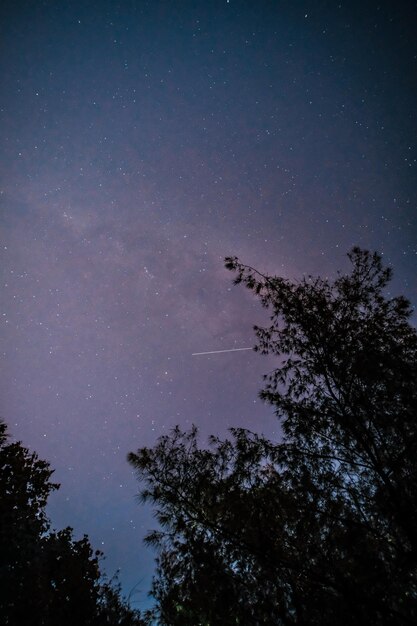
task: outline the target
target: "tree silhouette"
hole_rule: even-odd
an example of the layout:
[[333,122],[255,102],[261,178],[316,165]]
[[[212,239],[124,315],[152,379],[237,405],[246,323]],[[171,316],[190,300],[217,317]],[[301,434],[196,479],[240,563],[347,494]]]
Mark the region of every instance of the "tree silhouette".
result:
[[53,473],[48,462],[41,460],[18,442],[8,443],[6,425],[0,421],[0,624],[6,626],[116,626],[140,626],[143,622],[138,613],[130,609],[120,594],[120,588],[105,579],[100,570],[101,551],[93,551],[87,536],[78,541],[73,538],[72,529],[68,527],[60,531],[51,531],[45,508],[49,494],[60,486],[50,481]]
[[417,334],[409,322],[411,307],[404,297],[388,298],[383,293],[392,275],[379,256],[355,247],[348,255],[352,265],[351,273],[338,275],[335,281],[308,276],[297,282],[262,274],[232,258],[226,258],[226,267],[236,273],[235,283],[244,283],[270,312],[270,326],[255,329],[260,353],[276,355],[278,367],[265,376],[265,386],[259,395],[273,406],[282,426],[282,440],[276,443],[243,429],[232,429],[229,440],[211,439],[208,449],[199,448],[196,428],[184,433],[178,428],[160,439],[154,448],[144,448],[128,456],[143,484],[142,499],[152,502],[161,528],[146,539],[160,551],[152,592],[156,600],[154,619],[161,624],[251,625],[282,624],[411,624],[417,622],[417,423]]

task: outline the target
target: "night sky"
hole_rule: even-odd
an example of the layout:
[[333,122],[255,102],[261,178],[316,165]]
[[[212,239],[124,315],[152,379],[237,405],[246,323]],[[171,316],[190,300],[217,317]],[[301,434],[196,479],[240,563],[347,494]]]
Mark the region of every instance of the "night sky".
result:
[[347,269],[345,254],[353,245],[379,250],[396,271],[392,290],[417,301],[416,119],[417,73],[416,15],[411,2],[265,1],[102,0],[89,2],[2,0],[1,17],[1,367],[1,413],[13,436],[51,462],[61,488],[51,499],[49,511],[54,527],[73,526],[77,537],[87,532],[94,546],[105,551],[107,573],[119,569],[123,587],[140,609],[146,606],[154,553],[141,545],[144,533],[154,525],[151,514],[136,502],[138,485],[125,459],[128,452],[153,443],[176,424],[200,426],[203,440],[210,432],[224,434],[229,426],[243,426],[278,437],[279,427],[271,409],[257,399],[263,376],[275,362],[250,351],[191,357],[194,352],[254,346],[253,323],[264,323],[266,314],[248,291],[232,285],[232,275],[224,269],[223,257],[233,255],[262,270],[295,279],[306,272],[334,276],[337,268]]

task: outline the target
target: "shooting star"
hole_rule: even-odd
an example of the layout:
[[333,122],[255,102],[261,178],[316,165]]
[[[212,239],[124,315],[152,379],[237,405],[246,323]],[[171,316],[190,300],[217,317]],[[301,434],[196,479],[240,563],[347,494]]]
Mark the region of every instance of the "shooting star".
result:
[[254,349],[250,347],[245,347],[243,348],[224,349],[222,350],[208,351],[204,352],[192,353],[192,356],[205,355],[215,354],[222,353],[238,351],[250,350]]

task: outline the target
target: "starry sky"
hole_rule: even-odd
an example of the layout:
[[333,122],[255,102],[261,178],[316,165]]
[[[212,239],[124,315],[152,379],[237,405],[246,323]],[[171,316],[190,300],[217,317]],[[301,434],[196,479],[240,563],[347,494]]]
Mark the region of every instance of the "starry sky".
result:
[[3,0],[0,11],[1,67],[0,124],[1,412],[13,436],[51,462],[62,488],[51,499],[49,511],[54,527],[73,526],[77,536],[88,533],[94,546],[106,552],[105,566],[110,576],[118,568],[124,590],[139,609],[144,607],[155,555],[141,545],[143,535],[154,524],[150,511],[137,504],[138,485],[126,461],[127,452],[152,443],[176,424],[200,426],[203,441],[209,433],[225,434],[228,426],[244,426],[279,438],[279,428],[271,410],[257,399],[263,374],[273,367],[273,361],[249,351],[192,357],[194,352],[254,346],[253,323],[263,324],[266,314],[247,290],[231,285],[232,275],[224,269],[223,258],[231,254],[264,271],[296,279],[305,272],[333,276],[337,268],[347,269],[345,254],[353,245],[379,250],[396,271],[392,289],[417,302],[416,117],[417,74],[416,13],[412,2],[187,0],[106,0],[83,2],[60,0]]

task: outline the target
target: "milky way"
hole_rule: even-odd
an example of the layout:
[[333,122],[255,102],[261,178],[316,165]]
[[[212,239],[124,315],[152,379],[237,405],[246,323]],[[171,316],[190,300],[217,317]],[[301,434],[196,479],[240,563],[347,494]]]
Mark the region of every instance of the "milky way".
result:
[[[224,269],[223,257],[233,255],[259,269],[293,278],[309,272],[333,276],[337,268],[347,268],[345,253],[353,244],[379,250],[396,271],[394,289],[416,301],[416,57],[412,3],[332,3],[211,1],[2,2],[1,191],[1,325],[2,343],[1,412],[13,436],[50,461],[62,486],[48,507],[54,527],[73,525],[77,535],[87,532],[95,546],[104,549],[108,574],[120,567],[123,589],[144,607],[154,555],[141,545],[143,533],[153,525],[151,514],[136,502],[137,485],[126,460],[127,452],[152,443],[176,424],[199,426],[203,437],[240,425],[279,437],[279,428],[270,408],[257,399],[263,376],[274,362],[244,348],[255,344],[252,325],[266,321],[265,313],[247,290],[232,285],[232,275]],[[193,357],[196,352],[215,352],[236,348],[236,352]]]

